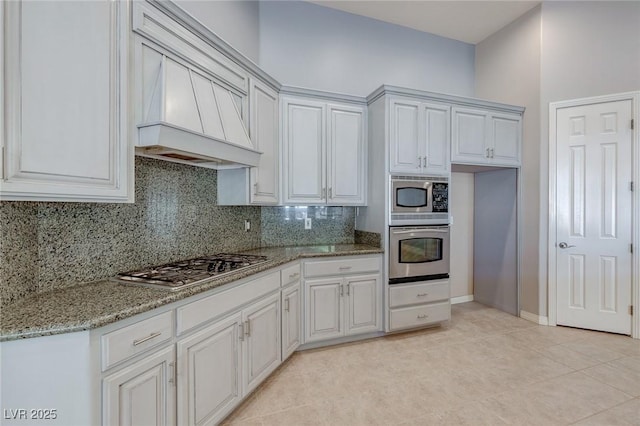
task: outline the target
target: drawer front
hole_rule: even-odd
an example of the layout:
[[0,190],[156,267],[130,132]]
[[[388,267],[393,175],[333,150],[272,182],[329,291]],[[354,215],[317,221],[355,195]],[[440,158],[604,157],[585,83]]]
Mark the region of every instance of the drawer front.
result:
[[169,341],[172,337],[172,311],[169,311],[106,334],[101,337],[102,359],[102,367],[103,371],[118,363],[123,361],[159,344]]
[[301,277],[300,264],[296,263],[297,264],[281,269],[281,282],[282,288],[292,283],[299,281]]
[[390,330],[393,331],[409,328],[413,328],[449,320],[451,310],[449,302],[439,303],[404,308],[390,309]]
[[177,335],[184,333],[184,332],[233,310],[249,302],[280,288],[280,271],[276,271],[268,275],[253,280],[241,285],[180,307],[176,310],[177,316]]
[[446,300],[450,299],[450,287],[448,279],[443,281],[433,281],[428,283],[424,283],[401,285],[394,285],[389,287],[389,307],[397,307],[411,305],[422,304],[435,301]]
[[361,258],[354,258],[330,260],[312,261],[305,262],[304,271],[305,277],[332,276],[346,274],[372,272],[378,272],[380,269],[380,257],[365,257]]

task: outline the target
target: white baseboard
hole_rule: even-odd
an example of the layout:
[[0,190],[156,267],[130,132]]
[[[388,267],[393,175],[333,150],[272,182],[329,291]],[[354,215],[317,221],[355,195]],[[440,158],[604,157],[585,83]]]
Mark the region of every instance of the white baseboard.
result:
[[549,317],[543,316],[542,316],[521,310],[520,313],[520,317],[524,319],[535,323],[541,325],[549,325],[548,318]]
[[464,296],[460,296],[451,298],[450,301],[451,304],[457,304],[461,303],[470,302],[474,300],[474,296],[472,295],[466,295]]

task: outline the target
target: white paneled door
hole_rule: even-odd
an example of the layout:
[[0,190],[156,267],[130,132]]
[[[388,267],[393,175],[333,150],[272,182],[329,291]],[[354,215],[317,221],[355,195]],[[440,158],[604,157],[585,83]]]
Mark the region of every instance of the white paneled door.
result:
[[584,105],[558,109],[556,133],[557,145],[556,221],[557,324],[624,334],[631,334],[631,319],[629,308],[631,304],[632,260],[631,246],[632,240],[632,132],[631,128],[632,104],[631,100]]

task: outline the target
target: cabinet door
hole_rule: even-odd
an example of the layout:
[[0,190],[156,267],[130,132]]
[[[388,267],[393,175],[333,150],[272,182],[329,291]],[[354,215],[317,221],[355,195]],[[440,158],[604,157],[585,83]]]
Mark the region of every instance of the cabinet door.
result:
[[354,205],[365,204],[365,189],[366,175],[365,112],[363,108],[334,105],[328,105],[328,140],[327,147],[328,187],[327,200],[328,204],[341,205]]
[[103,425],[120,425],[125,426],[148,425],[175,425],[175,377],[173,377],[175,359],[173,345],[154,354],[107,377],[103,381]]
[[345,334],[355,334],[378,331],[381,330],[381,282],[379,274],[373,275],[357,276],[345,278],[345,300],[348,305],[346,309],[345,316],[347,322],[345,329]]
[[422,117],[425,137],[423,159],[423,173],[428,174],[433,174],[448,175],[450,168],[449,154],[450,138],[450,127],[449,123],[450,117],[450,111],[449,107],[435,104],[424,104],[422,107]]
[[325,104],[313,101],[285,98],[283,102],[283,133],[284,167],[284,204],[324,204],[326,200],[325,171]]
[[5,63],[3,107],[5,115],[4,168],[0,181],[0,194],[4,200],[82,201],[129,201],[132,196],[133,147],[129,145],[128,106],[129,4],[125,2],[52,2],[12,1],[2,3],[6,14],[2,28],[6,57],[12,59]]
[[199,332],[182,340],[177,343],[178,371],[178,425],[214,425],[228,414],[241,399],[241,372],[240,339],[245,337],[239,333],[242,317],[239,313],[219,321]]
[[251,168],[250,179],[250,200],[252,204],[275,204],[279,203],[280,169],[280,156],[278,132],[278,93],[259,81],[252,78],[250,82],[250,129],[251,139],[257,150],[262,152],[258,167]]
[[280,315],[280,292],[268,297],[245,309],[243,314],[245,338],[244,343],[244,385],[243,396],[245,396],[264,380],[267,376],[277,368],[281,361],[281,353],[280,334],[281,330]]
[[415,102],[395,99],[391,99],[390,105],[390,173],[421,173],[422,167],[422,148],[420,124],[420,102]]
[[490,113],[490,129],[492,145],[492,150],[490,154],[492,164],[511,166],[519,166],[521,162],[520,152],[521,148],[521,115]]
[[489,156],[487,115],[485,111],[459,108],[452,108],[453,125],[452,130],[452,144],[451,163],[486,164],[489,162]]
[[290,286],[282,291],[282,359],[283,361],[291,355],[298,347],[301,344],[300,309],[301,296],[300,291],[300,282]]
[[306,280],[305,285],[305,343],[339,337],[343,335],[343,329],[341,325],[341,320],[343,316],[343,311],[342,294],[343,290],[341,277]]

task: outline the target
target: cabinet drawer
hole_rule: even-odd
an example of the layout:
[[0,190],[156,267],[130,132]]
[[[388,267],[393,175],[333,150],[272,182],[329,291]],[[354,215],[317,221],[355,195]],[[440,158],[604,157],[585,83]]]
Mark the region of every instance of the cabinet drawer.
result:
[[280,288],[280,272],[277,271],[263,277],[255,279],[244,284],[191,303],[181,307],[176,310],[177,316],[177,335],[184,333],[184,332],[233,310],[249,302]]
[[398,307],[402,306],[420,304],[442,300],[448,300],[450,296],[450,289],[449,280],[443,281],[434,281],[426,283],[424,282],[416,284],[396,285],[389,287],[389,307]]
[[363,258],[354,258],[331,260],[314,261],[306,262],[304,271],[305,277],[328,276],[357,273],[370,272],[378,272],[380,269],[380,257],[365,257]]
[[159,344],[168,341],[172,338],[172,310],[106,334],[101,337],[102,359],[102,367],[103,371],[118,363]]
[[297,264],[281,269],[281,282],[282,288],[292,283],[299,281],[301,277],[300,274],[300,263],[295,263]]
[[416,306],[412,307],[392,309],[390,311],[390,330],[393,331],[408,328],[418,327],[434,323],[445,321],[450,319],[450,303],[448,302]]

